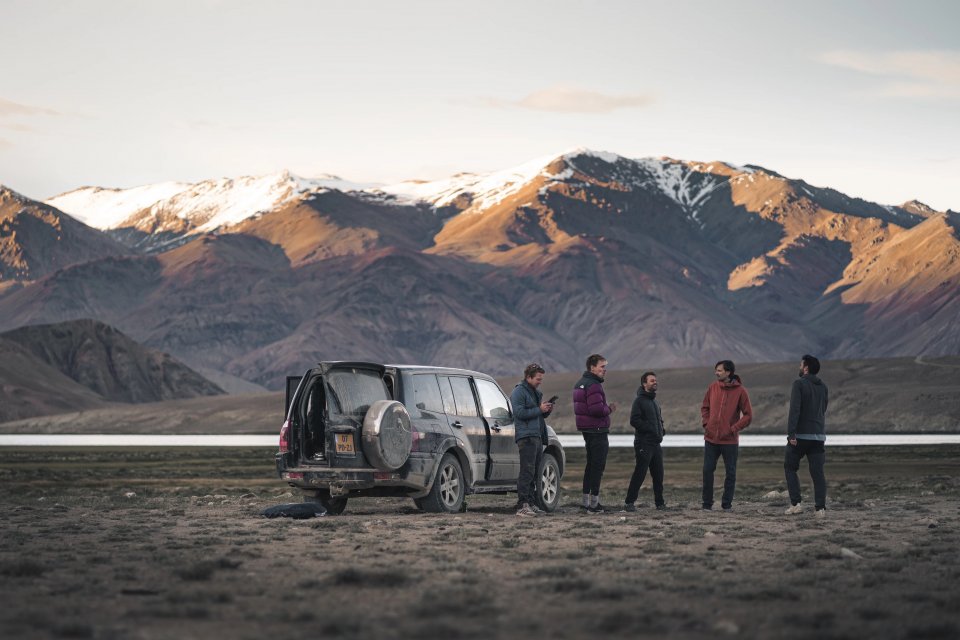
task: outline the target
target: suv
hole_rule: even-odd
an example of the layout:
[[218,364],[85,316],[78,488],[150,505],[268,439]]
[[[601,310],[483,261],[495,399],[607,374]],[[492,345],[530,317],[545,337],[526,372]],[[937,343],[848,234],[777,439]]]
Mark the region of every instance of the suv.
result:
[[[432,512],[456,512],[465,510],[465,495],[472,493],[516,493],[519,468],[519,456],[510,401],[491,376],[469,370],[434,367],[347,362],[324,362],[300,376],[287,379],[286,419],[282,426],[276,464],[281,479],[302,490],[309,500],[320,502],[330,515],[342,513],[350,496],[410,496],[421,510]],[[560,502],[560,482],[565,464],[564,451],[553,429],[547,426],[548,438],[536,476],[540,508],[553,512]]]

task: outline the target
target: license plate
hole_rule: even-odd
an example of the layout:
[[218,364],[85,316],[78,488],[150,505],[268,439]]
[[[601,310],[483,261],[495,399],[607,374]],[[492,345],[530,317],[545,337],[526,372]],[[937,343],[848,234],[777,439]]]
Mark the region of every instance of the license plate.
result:
[[338,453],[351,454],[355,454],[354,439],[352,432],[345,434],[335,434],[336,452]]

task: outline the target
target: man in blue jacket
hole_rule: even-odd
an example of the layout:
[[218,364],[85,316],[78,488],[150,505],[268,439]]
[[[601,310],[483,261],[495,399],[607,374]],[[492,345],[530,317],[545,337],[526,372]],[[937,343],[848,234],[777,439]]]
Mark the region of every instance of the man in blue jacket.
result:
[[520,467],[518,479],[518,502],[520,506],[516,516],[536,516],[545,512],[538,506],[536,498],[536,472],[542,452],[542,443],[546,442],[547,436],[545,417],[551,413],[554,404],[543,401],[540,388],[545,371],[538,363],[532,363],[524,369],[524,381],[516,385],[511,394],[511,400],[515,424],[515,438],[518,445],[520,457]]
[[825,518],[826,483],[824,471],[825,457],[825,417],[828,401],[828,388],[819,378],[820,361],[811,355],[804,355],[801,360],[799,378],[793,382],[788,418],[788,443],[785,454],[785,474],[791,505],[785,512],[789,515],[802,513],[801,490],[797,473],[801,458],[807,457],[810,474],[814,484],[815,517]]

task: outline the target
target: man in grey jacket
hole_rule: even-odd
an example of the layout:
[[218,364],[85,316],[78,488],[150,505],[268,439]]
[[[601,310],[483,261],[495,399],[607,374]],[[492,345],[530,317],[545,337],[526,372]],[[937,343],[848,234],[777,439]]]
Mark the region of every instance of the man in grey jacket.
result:
[[545,418],[552,412],[553,403],[543,401],[540,387],[545,371],[539,364],[533,363],[524,368],[524,381],[517,384],[511,394],[511,401],[515,423],[515,438],[519,448],[520,466],[518,481],[518,516],[535,516],[545,513],[538,506],[536,498],[536,472],[542,452],[542,443],[546,442],[547,434]]
[[799,378],[793,382],[788,419],[788,443],[786,449],[784,467],[791,505],[785,512],[789,515],[802,513],[801,490],[797,473],[801,459],[806,455],[810,474],[814,484],[815,516],[819,518],[825,517],[826,483],[824,471],[825,459],[825,417],[828,401],[828,388],[819,378],[820,361],[811,355],[804,355],[801,360]]

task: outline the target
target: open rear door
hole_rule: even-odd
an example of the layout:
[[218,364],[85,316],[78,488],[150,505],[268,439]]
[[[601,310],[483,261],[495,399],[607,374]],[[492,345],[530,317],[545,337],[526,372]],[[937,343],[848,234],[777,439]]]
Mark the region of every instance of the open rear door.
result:
[[303,377],[304,376],[286,376],[286,388],[284,410],[284,416],[288,416],[289,414],[290,405],[297,389]]

